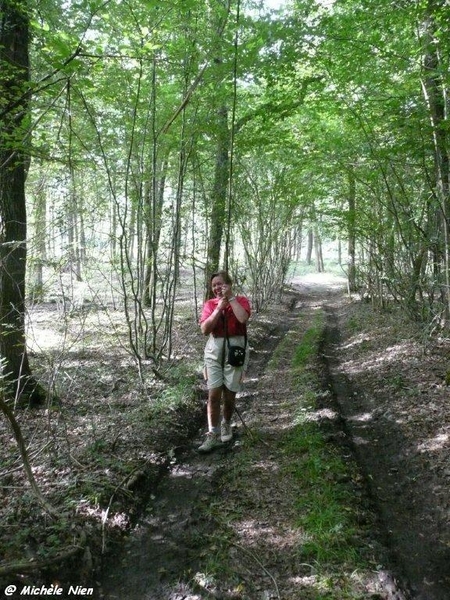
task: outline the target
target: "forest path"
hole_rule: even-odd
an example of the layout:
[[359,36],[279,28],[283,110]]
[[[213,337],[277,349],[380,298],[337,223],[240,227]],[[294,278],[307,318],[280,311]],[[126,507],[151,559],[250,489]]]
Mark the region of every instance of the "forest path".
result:
[[[264,341],[255,347],[248,379],[238,401],[239,411],[245,423],[263,433],[266,444],[258,446],[260,464],[271,463],[270,473],[261,470],[256,479],[261,488],[256,491],[258,501],[251,504],[221,488],[223,475],[226,470],[239,469],[240,441],[244,428],[238,417],[234,443],[209,455],[200,455],[195,451],[201,440],[200,435],[174,462],[173,467],[157,488],[138,524],[124,544],[105,565],[99,592],[101,598],[112,600],[195,600],[206,598],[240,598],[240,594],[208,592],[208,574],[200,572],[207,553],[211,561],[220,560],[220,543],[213,542],[220,518],[215,512],[215,505],[227,493],[232,510],[248,514],[248,522],[264,531],[258,546],[262,556],[266,556],[272,572],[276,573],[281,599],[310,598],[302,592],[300,596],[292,595],[293,572],[298,574],[299,564],[291,549],[297,542],[283,519],[283,512],[289,512],[292,499],[284,481],[278,483],[276,446],[271,444],[291,419],[293,406],[283,397],[282,374],[267,375],[266,367],[274,351],[287,334],[298,327],[298,314],[311,315],[318,306],[327,313],[327,325],[323,342],[323,364],[324,386],[331,390],[330,398],[341,414],[344,431],[370,484],[369,492],[380,517],[380,531],[374,531],[374,538],[388,544],[395,569],[410,592],[401,591],[387,570],[380,572],[371,597],[386,600],[449,600],[449,561],[445,562],[445,546],[433,548],[433,535],[427,536],[433,514],[433,494],[418,484],[414,464],[400,462],[402,452],[407,452],[404,438],[394,434],[392,423],[386,427],[376,410],[376,389],[365,389],[363,394],[354,386],[351,376],[342,365],[345,353],[340,337],[340,326],[348,317],[345,313],[345,279],[313,274],[305,278],[295,278],[292,283],[295,290],[290,309],[276,321],[269,324]],[[245,596],[254,599],[279,597],[270,593],[271,583],[260,568],[260,575],[252,575],[253,595]],[[236,570],[246,561],[242,555],[237,557]],[[376,413],[376,418],[365,420],[362,416]]]
[[214,525],[210,510],[216,496],[221,493],[219,481],[225,470],[232,468],[234,457],[239,455],[242,436],[247,425],[249,411],[258,409],[258,405],[264,401],[264,372],[274,350],[295,322],[297,311],[295,307],[296,297],[294,293],[289,310],[280,317],[267,322],[263,339],[252,348],[250,367],[243,390],[237,395],[237,407],[242,420],[235,414],[234,441],[208,454],[198,454],[197,449],[202,442],[204,427],[196,439],[192,440],[190,447],[174,460],[173,467],[159,484],[138,524],[123,546],[107,557],[100,583],[99,595],[106,600],[195,600],[204,597],[195,595],[190,585],[182,582],[198,571],[208,543],[207,538],[213,533]]
[[[197,449],[202,441],[205,422],[199,435],[174,463],[173,467],[161,481],[137,526],[122,547],[113,552],[112,564],[110,555],[104,569],[100,587],[100,597],[109,600],[196,600],[201,597],[194,594],[182,580],[189,579],[189,574],[197,572],[197,563],[203,552],[206,537],[212,533],[214,527],[207,513],[216,495],[221,493],[220,478],[224,471],[230,468],[235,453],[239,453],[240,441],[245,426],[236,414],[233,443],[208,454],[198,454]],[[286,318],[268,322],[262,343],[252,348],[250,366],[244,389],[237,396],[237,407],[244,423],[248,420],[248,412],[263,401],[260,388],[266,366],[278,344],[295,320],[295,307]]]

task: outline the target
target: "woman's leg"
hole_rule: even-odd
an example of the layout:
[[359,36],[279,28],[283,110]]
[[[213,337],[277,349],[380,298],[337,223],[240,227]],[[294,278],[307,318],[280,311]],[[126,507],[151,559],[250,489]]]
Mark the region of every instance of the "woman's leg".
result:
[[223,394],[224,400],[223,421],[221,424],[221,442],[229,442],[233,438],[233,434],[232,430],[231,421],[235,408],[235,400],[236,392],[233,392],[224,386]]
[[208,396],[207,409],[208,427],[209,432],[215,432],[217,433],[220,429],[221,398],[222,394],[222,387],[218,388],[209,389]]
[[236,392],[233,392],[224,386],[224,407],[223,414],[225,422],[230,422],[234,412],[235,408],[235,402]]
[[213,388],[208,391],[207,413],[208,425],[208,433],[205,440],[198,449],[198,451],[203,453],[212,451],[215,448],[221,445],[220,426],[221,401],[222,391],[222,387],[217,388]]

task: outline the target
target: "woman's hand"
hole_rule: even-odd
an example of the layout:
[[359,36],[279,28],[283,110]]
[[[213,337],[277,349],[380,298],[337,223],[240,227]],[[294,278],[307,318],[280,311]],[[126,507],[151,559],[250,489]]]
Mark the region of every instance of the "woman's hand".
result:
[[232,297],[232,289],[230,285],[228,284],[223,284],[222,289],[222,296],[228,300]]
[[221,288],[220,299],[218,303],[217,307],[220,311],[224,310],[228,307],[230,298],[232,297],[232,290],[230,285],[224,283]]
[[226,309],[229,303],[228,297],[224,296],[222,296],[219,301],[217,307],[220,311]]

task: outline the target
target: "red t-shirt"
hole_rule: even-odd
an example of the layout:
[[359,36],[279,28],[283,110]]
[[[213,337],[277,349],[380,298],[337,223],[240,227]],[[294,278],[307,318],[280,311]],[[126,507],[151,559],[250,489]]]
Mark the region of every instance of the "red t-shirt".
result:
[[[227,333],[228,337],[243,335],[246,333],[246,324],[240,323],[233,312],[231,305],[230,305],[224,310],[227,324]],[[200,319],[200,323],[204,322],[215,310],[221,298],[214,298],[205,302]],[[220,318],[212,332],[215,337],[225,337],[224,323],[224,319]],[[251,312],[250,304],[247,298],[243,296],[236,296],[236,299],[239,303],[247,312],[250,316]]]

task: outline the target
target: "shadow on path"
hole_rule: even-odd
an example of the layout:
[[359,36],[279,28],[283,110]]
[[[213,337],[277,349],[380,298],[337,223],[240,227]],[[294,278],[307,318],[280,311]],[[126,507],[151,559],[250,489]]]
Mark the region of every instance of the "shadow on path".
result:
[[372,390],[364,388],[364,372],[360,375],[358,383],[353,380],[341,366],[339,311],[330,303],[324,303],[327,314],[327,326],[324,333],[323,362],[326,378],[344,424],[344,429],[351,442],[357,461],[363,470],[375,511],[379,516],[384,543],[389,550],[394,568],[404,587],[409,589],[409,596],[415,600],[450,600],[450,549],[436,543],[440,523],[433,505],[435,497],[431,481],[424,480],[423,473],[427,471],[426,459],[403,433],[400,419],[396,420],[382,409],[388,402],[392,408],[394,399],[374,395]]

